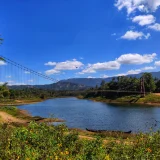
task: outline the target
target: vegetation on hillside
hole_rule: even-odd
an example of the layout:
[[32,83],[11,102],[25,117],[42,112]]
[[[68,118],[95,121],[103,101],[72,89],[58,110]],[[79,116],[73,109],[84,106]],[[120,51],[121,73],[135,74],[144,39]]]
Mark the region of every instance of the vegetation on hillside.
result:
[[152,73],[144,73],[141,78],[132,77],[122,76],[112,78],[112,80],[111,81],[106,83],[104,80],[101,83],[100,87],[97,86],[96,88],[92,88],[92,89],[105,90],[109,90],[126,91],[138,91],[138,93],[141,89],[141,80],[139,79],[143,78],[144,80],[145,91],[148,92],[160,91],[160,90],[157,89],[160,88],[159,83],[160,85],[160,80],[156,79],[153,78],[151,74]]

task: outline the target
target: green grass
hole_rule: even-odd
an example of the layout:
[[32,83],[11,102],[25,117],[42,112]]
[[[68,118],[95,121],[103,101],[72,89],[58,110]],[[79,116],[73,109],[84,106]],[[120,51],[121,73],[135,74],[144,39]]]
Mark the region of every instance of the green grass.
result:
[[102,97],[89,98],[89,99],[102,102],[111,103],[131,103],[135,104],[133,103],[138,104],[148,104],[146,103],[150,104],[155,103],[160,104],[160,96],[158,95],[156,95],[152,93],[151,94],[147,94],[145,97],[141,97],[141,95],[134,95],[128,96],[118,97],[114,99],[109,99]]
[[11,106],[2,106],[0,107],[0,111],[1,111],[5,112],[13,116],[18,116],[19,115],[19,111],[17,107]]
[[147,95],[143,98],[139,99],[138,102],[143,103],[160,103],[160,96],[153,94],[149,94]]

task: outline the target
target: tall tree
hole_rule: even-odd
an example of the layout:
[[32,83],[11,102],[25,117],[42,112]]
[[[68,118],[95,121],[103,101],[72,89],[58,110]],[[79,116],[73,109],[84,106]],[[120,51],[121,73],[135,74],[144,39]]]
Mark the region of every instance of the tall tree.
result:
[[101,89],[104,89],[105,84],[105,80],[102,80],[101,85],[100,83]]
[[147,92],[151,92],[155,91],[156,87],[154,79],[151,73],[144,73],[142,77],[144,78],[144,83],[145,89]]

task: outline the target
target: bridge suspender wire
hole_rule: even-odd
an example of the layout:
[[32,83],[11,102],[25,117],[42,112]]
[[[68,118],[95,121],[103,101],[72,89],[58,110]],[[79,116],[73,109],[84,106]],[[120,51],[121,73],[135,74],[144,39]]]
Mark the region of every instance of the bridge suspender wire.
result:
[[[15,62],[5,57],[0,55],[0,60],[2,59],[7,63],[12,66],[14,66],[20,69],[21,71],[18,73],[16,73],[18,77],[21,77],[22,81],[21,85],[23,82],[24,84],[24,80],[26,80],[26,79],[25,75],[23,78],[22,71],[28,73],[32,74],[32,78],[30,74],[30,83],[34,78],[36,81],[36,76],[38,79],[37,78],[38,84],[39,86],[39,78],[43,78],[44,79],[49,80],[55,83],[56,82],[58,81],[48,76],[41,73],[35,71],[26,67],[21,65],[21,64]],[[10,72],[6,73],[9,74],[9,73]]]

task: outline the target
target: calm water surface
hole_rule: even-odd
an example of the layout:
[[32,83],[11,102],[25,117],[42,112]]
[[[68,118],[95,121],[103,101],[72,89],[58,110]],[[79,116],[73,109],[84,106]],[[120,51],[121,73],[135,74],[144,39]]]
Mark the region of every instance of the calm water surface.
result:
[[94,129],[111,130],[119,130],[126,131],[131,130],[134,132],[142,131],[143,132],[148,132],[150,127],[152,127],[154,131],[160,129],[160,108],[158,107],[130,105],[116,105],[103,103],[99,102],[95,102],[90,100],[83,100],[79,99],[72,97],[74,98],[59,98],[47,100],[39,103],[19,106],[20,109],[24,109],[28,111],[31,115],[35,116],[50,117],[53,113],[54,117],[66,120],[66,125],[70,128],[79,128],[83,129],[88,128]]

